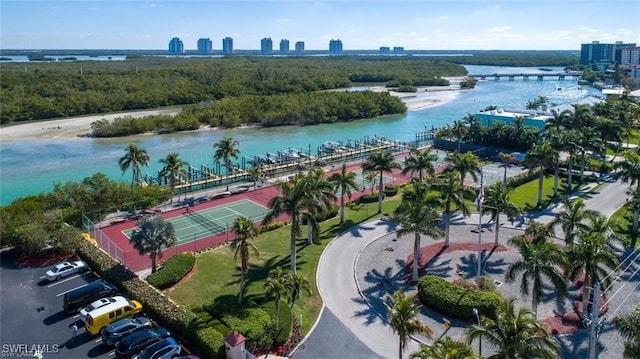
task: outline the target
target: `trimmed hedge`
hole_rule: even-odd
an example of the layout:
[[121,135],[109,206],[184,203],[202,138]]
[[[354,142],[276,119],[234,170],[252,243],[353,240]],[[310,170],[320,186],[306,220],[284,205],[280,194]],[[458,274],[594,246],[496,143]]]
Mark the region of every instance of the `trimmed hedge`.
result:
[[210,331],[203,331],[201,326],[195,314],[184,309],[167,297],[161,292],[139,277],[99,248],[92,245],[87,241],[82,241],[75,252],[96,272],[105,280],[114,284],[124,293],[128,296],[136,299],[142,303],[144,312],[154,319],[159,325],[167,328],[195,346],[193,349],[196,354],[203,353],[221,353],[222,356],[206,356],[212,358],[223,357],[224,352],[221,347],[224,343],[219,341],[217,336],[213,335]]
[[358,203],[374,203],[378,201],[378,194],[376,193],[372,193],[374,194],[365,194],[358,199]]
[[172,286],[177,283],[192,270],[196,262],[196,258],[194,254],[189,252],[178,254],[173,256],[163,263],[161,269],[147,277],[147,282],[155,287],[159,289],[164,289]]
[[386,185],[384,191],[384,195],[388,197],[390,197],[395,196],[398,192],[398,187],[394,185]]
[[442,278],[435,276],[428,275],[421,278],[418,283],[418,294],[421,302],[425,305],[460,318],[473,320],[473,308],[477,308],[480,313],[495,320],[497,311],[503,300],[501,296],[496,293],[477,290],[469,290],[456,285]]

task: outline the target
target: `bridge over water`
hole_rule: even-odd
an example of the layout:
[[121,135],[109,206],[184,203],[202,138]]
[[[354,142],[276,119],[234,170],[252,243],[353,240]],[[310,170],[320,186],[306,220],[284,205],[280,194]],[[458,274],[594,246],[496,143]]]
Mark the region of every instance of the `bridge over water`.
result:
[[549,73],[517,73],[483,74],[469,74],[466,76],[473,78],[482,80],[489,79],[499,80],[502,78],[507,78],[511,81],[514,81],[517,77],[527,82],[531,78],[535,78],[538,80],[543,80],[546,78],[553,78],[561,80],[568,78],[576,80],[580,78],[583,72],[580,71],[575,71],[571,72]]

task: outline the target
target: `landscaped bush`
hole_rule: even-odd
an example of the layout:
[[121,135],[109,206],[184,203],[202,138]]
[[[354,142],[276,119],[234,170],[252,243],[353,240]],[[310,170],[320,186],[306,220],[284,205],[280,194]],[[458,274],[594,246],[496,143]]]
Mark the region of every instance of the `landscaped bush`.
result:
[[164,262],[160,270],[152,274],[147,277],[147,282],[155,287],[159,289],[164,289],[172,286],[177,283],[187,274],[192,270],[196,262],[196,258],[194,254],[189,252],[178,254],[173,256]]
[[211,347],[207,345],[217,345],[218,342],[200,341],[198,331],[197,318],[192,312],[185,310],[158,290],[137,276],[127,268],[116,261],[105,252],[86,241],[82,241],[77,248],[77,254],[95,271],[105,280],[114,284],[128,296],[141,302],[145,313],[155,320],[158,324],[187,339],[195,345],[194,352],[199,353],[212,353],[220,351],[220,347]]
[[390,197],[395,196],[398,192],[398,187],[394,185],[386,185],[384,191],[384,195],[388,197]]
[[358,200],[359,203],[373,203],[378,201],[378,194],[376,193],[372,193],[374,194],[366,194],[360,197]]
[[273,222],[259,226],[258,229],[259,234],[275,230],[282,227],[286,225],[286,223],[284,222],[279,221],[277,222]]
[[507,178],[507,186],[510,188],[515,188],[531,181],[538,178],[539,174],[539,169],[536,169],[528,171],[525,171],[517,175]]
[[[318,213],[314,214],[314,218],[315,218],[317,222],[321,222],[337,216],[339,210],[339,206],[333,204],[330,208],[326,209]],[[306,218],[303,218],[302,222],[303,226],[307,224]]]
[[489,318],[495,319],[497,310],[502,300],[501,296],[497,293],[475,290],[466,289],[437,276],[428,276],[421,277],[418,284],[418,293],[421,302],[425,305],[460,318],[469,319],[473,319],[473,308],[477,308],[478,311]]
[[224,338],[222,334],[216,330],[210,327],[195,330],[195,334],[192,340],[193,344],[204,349],[201,353],[204,358],[225,358],[224,347]]

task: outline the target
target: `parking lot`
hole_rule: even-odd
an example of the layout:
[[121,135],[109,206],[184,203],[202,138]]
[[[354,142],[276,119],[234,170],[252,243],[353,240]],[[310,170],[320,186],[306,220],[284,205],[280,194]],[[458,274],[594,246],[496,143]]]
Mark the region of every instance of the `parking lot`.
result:
[[[114,358],[114,349],[100,344],[100,336],[92,337],[86,334],[77,314],[66,314],[63,310],[63,295],[67,292],[97,279],[90,271],[73,275],[51,283],[44,278],[44,274],[51,267],[19,267],[7,252],[1,254],[0,281],[2,288],[0,295],[1,304],[0,311],[0,340],[2,347],[0,357],[4,358],[17,357],[54,358]],[[79,328],[77,337],[73,340],[71,326],[76,321]]]

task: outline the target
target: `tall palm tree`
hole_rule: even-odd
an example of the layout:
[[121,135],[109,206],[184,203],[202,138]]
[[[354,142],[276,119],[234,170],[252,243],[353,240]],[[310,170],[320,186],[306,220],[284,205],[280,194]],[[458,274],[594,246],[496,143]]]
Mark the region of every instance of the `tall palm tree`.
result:
[[430,346],[424,344],[420,344],[420,350],[410,354],[410,359],[477,359],[481,357],[475,355],[472,348],[467,344],[463,342],[455,341],[448,336],[446,336],[439,339]]
[[130,167],[132,171],[131,193],[132,197],[132,203],[134,200],[134,186],[135,182],[139,179],[141,166],[147,167],[150,159],[148,154],[146,150],[138,148],[137,144],[129,144],[125,149],[125,155],[119,159],[118,163],[123,175]]
[[240,254],[241,265],[240,272],[241,276],[240,289],[238,298],[238,302],[241,303],[242,301],[245,285],[245,278],[248,272],[248,267],[250,256],[250,248],[259,257],[260,252],[257,247],[251,240],[257,235],[257,228],[253,222],[248,218],[241,216],[236,218],[232,225],[232,229],[236,234],[236,239],[230,243],[234,249],[235,247],[234,258],[237,258]]
[[163,166],[159,173],[159,176],[164,177],[168,177],[170,182],[171,192],[172,197],[171,200],[172,203],[175,188],[181,179],[186,178],[187,173],[184,167],[189,165],[189,163],[181,159],[178,154],[174,152],[169,154],[164,158],[159,160],[159,163],[163,165]]
[[544,295],[543,286],[543,282],[545,278],[550,281],[556,293],[557,298],[562,299],[567,295],[567,283],[562,271],[568,264],[566,256],[559,245],[551,241],[542,240],[538,241],[533,241],[525,236],[516,236],[508,241],[509,245],[515,247],[519,252],[522,258],[509,266],[505,275],[505,282],[512,283],[517,280],[520,274],[520,293],[524,296],[528,296],[530,288],[532,301],[531,307],[535,318],[537,315],[537,308],[538,304]]
[[383,187],[383,176],[385,172],[391,172],[395,169],[402,167],[395,161],[391,152],[384,150],[377,150],[367,157],[362,165],[362,170],[366,172],[375,172],[379,174],[378,197],[378,209],[377,213],[382,213]]
[[514,217],[520,215],[521,211],[514,203],[509,200],[509,192],[507,189],[494,185],[486,188],[485,192],[484,203],[486,207],[491,213],[491,219],[495,221],[495,238],[494,247],[498,247],[499,243],[500,213],[504,213],[510,217]]
[[434,208],[432,199],[428,197],[429,193],[429,186],[423,181],[413,178],[411,182],[412,186],[412,195],[403,199],[399,206],[395,210],[393,217],[401,226],[396,233],[398,238],[400,238],[408,234],[414,234],[414,250],[412,280],[418,282],[418,273],[420,258],[420,248],[421,234],[435,238],[440,238],[443,234],[441,227],[441,218],[438,212]]
[[562,149],[568,153],[567,164],[567,171],[568,175],[567,180],[567,190],[569,193],[572,189],[573,167],[575,153],[579,150],[579,134],[578,130],[570,129],[563,132],[561,137],[563,144]]
[[567,119],[567,128],[569,128],[580,131],[585,127],[592,126],[594,121],[594,118],[591,106],[586,104],[576,104],[573,111]]
[[423,324],[419,321],[418,316],[421,305],[417,304],[415,296],[405,296],[401,289],[392,294],[387,294],[388,300],[384,303],[387,308],[389,317],[389,324],[394,333],[399,334],[399,359],[402,359],[403,354],[411,335],[420,333],[430,337],[432,334],[432,329]]
[[[614,164],[614,168],[616,171],[616,177],[621,178],[624,183],[629,183],[630,187],[637,185],[635,191],[635,192],[640,194],[640,152],[637,150],[629,149],[624,151],[624,160]],[[636,206],[633,213],[633,220],[632,233],[638,233],[638,225],[640,212],[640,208]]]
[[[563,151],[566,147],[565,138],[563,132],[554,128],[550,128],[546,134],[546,138],[553,149],[559,153]],[[554,175],[553,194],[553,198],[557,198],[558,195],[559,179],[560,162],[559,160],[560,156],[558,155],[558,160],[553,162]]]
[[570,280],[576,280],[580,275],[584,275],[583,286],[582,300],[584,313],[587,309],[587,301],[591,292],[591,288],[595,282],[600,282],[603,288],[609,288],[612,280],[609,274],[613,268],[615,268],[619,262],[618,257],[609,245],[610,237],[604,229],[606,228],[606,218],[599,214],[587,215],[587,224],[586,229],[579,231],[579,241],[568,249],[567,255],[572,264],[571,268],[568,272]]
[[545,241],[555,236],[555,232],[553,226],[547,223],[543,223],[535,221],[530,221],[525,229],[524,234],[527,238],[534,242]]
[[461,142],[463,138],[469,134],[469,129],[465,123],[461,120],[455,120],[452,129],[452,134],[456,137],[457,141],[457,151],[459,154],[461,147]]
[[[324,170],[321,168],[316,168],[309,171],[306,175],[302,176],[298,175],[299,185],[303,194],[301,197],[301,203],[312,216],[322,210],[330,207],[332,203],[336,198],[334,189],[330,182],[324,178]],[[311,244],[315,242],[319,239],[319,232],[320,230],[318,221],[314,217],[312,221],[307,220],[307,244]]]
[[462,153],[457,152],[452,154],[449,158],[449,165],[445,171],[451,172],[455,172],[459,173],[459,178],[460,186],[464,186],[464,180],[467,175],[471,175],[474,181],[478,181],[478,175],[481,171],[481,166],[479,161],[476,155],[471,152]]
[[618,142],[616,153],[621,149],[623,128],[619,122],[605,117],[598,117],[595,122],[594,127],[600,138],[598,142],[599,144],[599,153],[602,159],[601,172],[603,172],[606,168],[606,154],[607,144],[610,142]]
[[564,110],[559,112],[553,108],[551,111],[552,117],[547,119],[545,122],[545,129],[554,128],[558,131],[566,125],[571,114],[570,110]]
[[556,214],[555,218],[549,224],[555,227],[559,225],[564,233],[564,240],[568,247],[572,246],[579,231],[587,229],[587,224],[584,222],[589,214],[595,214],[595,211],[587,209],[584,201],[581,197],[574,200],[565,197],[562,202],[564,207],[562,211]]
[[291,313],[296,300],[299,299],[303,291],[310,295],[311,291],[310,282],[303,276],[299,274],[288,271],[285,276],[285,286],[287,290],[288,294],[288,300],[290,307]]
[[516,312],[515,305],[516,298],[505,299],[499,309],[495,320],[486,317],[482,317],[481,325],[472,325],[467,332],[467,344],[476,339],[484,340],[500,351],[489,358],[503,359],[538,358],[555,359],[561,357],[561,349],[557,341],[551,334],[545,325],[537,320],[531,311],[522,307]]
[[170,222],[166,222],[160,215],[144,216],[138,223],[131,236],[130,241],[134,249],[138,250],[140,255],[147,255],[151,258],[152,273],[156,272],[157,268],[156,259],[162,257],[162,249],[175,245],[177,240],[174,227]]
[[358,191],[358,185],[356,182],[356,172],[348,171],[346,163],[343,163],[340,172],[336,172],[329,177],[328,180],[334,187],[335,192],[339,193],[340,203],[340,224],[344,224],[345,205],[345,201],[344,199],[346,195],[350,201],[352,194],[351,190]]
[[[237,159],[240,152],[238,148],[239,142],[230,137],[224,137],[223,139],[213,145],[215,150],[213,158],[214,161],[223,161],[225,168],[227,178],[232,168],[231,162],[231,158]],[[227,183],[227,192],[229,188],[228,180]]]
[[461,186],[458,178],[458,174],[454,172],[445,172],[440,175],[432,185],[434,189],[438,191],[440,195],[436,199],[443,210],[445,229],[445,247],[449,247],[449,241],[450,225],[451,219],[454,213],[459,210],[465,217],[469,215],[470,211],[464,198],[469,198],[473,197],[473,190],[469,187]]
[[504,168],[502,187],[505,188],[507,187],[507,172],[509,168],[510,168],[512,164],[516,163],[516,158],[513,154],[501,152],[498,155],[501,161]]
[[276,313],[275,324],[276,330],[278,329],[280,310],[281,299],[288,294],[286,272],[280,267],[276,267],[270,271],[265,283],[265,297],[274,299],[276,303]]
[[625,359],[640,359],[640,306],[637,306],[634,312],[630,313],[627,315],[617,316],[613,321],[615,327],[619,334],[625,339],[623,357]]
[[542,203],[543,184],[545,173],[545,169],[550,165],[554,163],[558,160],[558,154],[548,142],[543,142],[534,145],[528,152],[524,161],[526,165],[530,166],[531,169],[537,168],[539,171],[539,176],[538,193],[537,204],[539,207]]
[[404,166],[401,173],[404,175],[408,173],[412,175],[417,171],[419,175],[419,179],[423,179],[423,172],[426,172],[428,175],[433,176],[435,175],[435,166],[434,164],[437,159],[437,155],[431,152],[433,148],[429,147],[422,150],[415,148],[411,148],[412,155],[406,158]]

